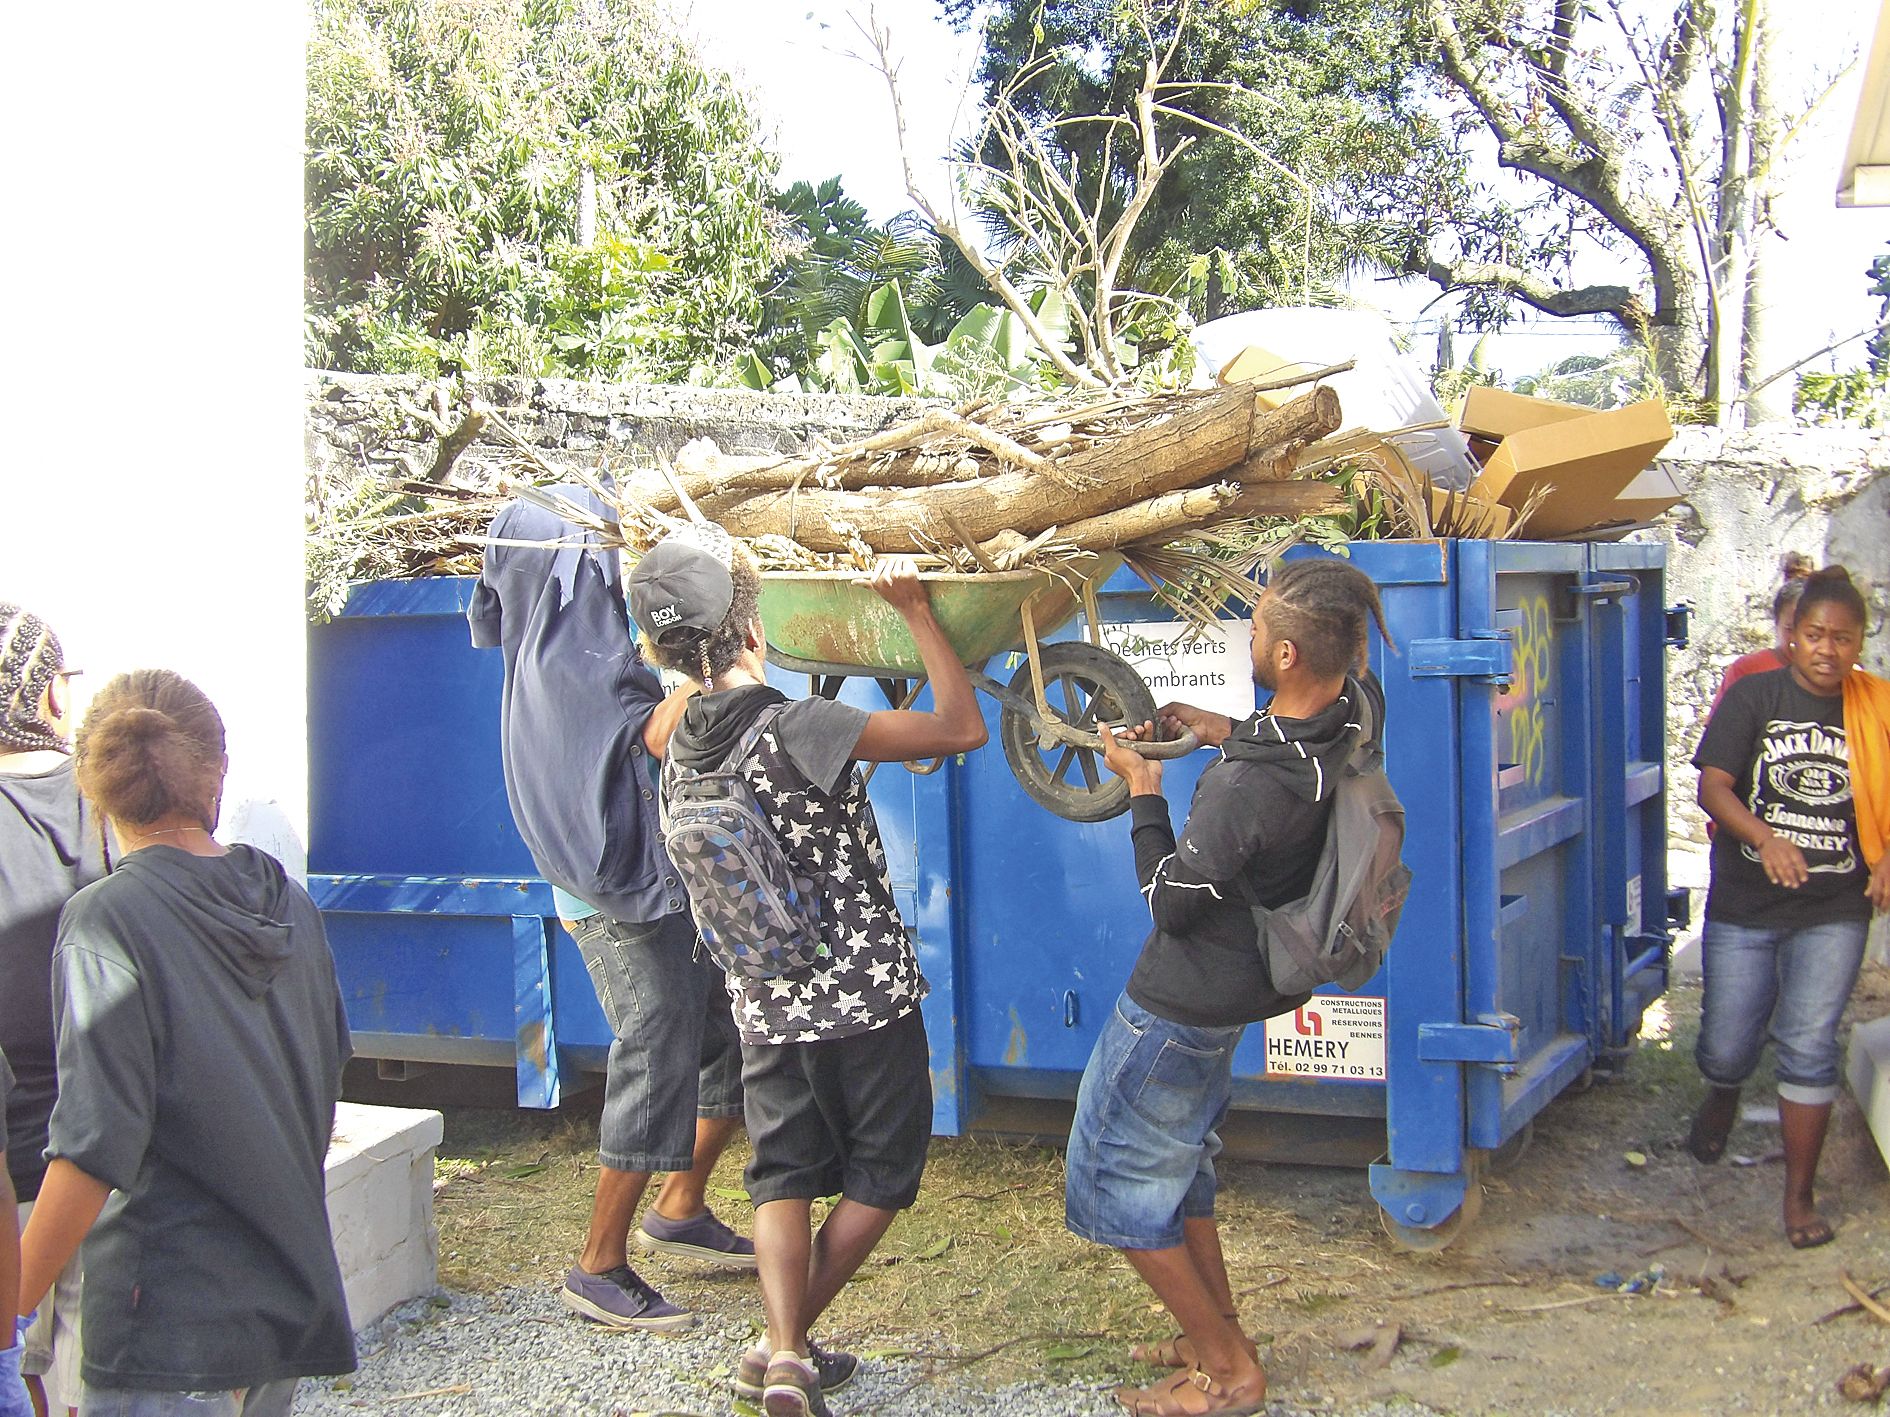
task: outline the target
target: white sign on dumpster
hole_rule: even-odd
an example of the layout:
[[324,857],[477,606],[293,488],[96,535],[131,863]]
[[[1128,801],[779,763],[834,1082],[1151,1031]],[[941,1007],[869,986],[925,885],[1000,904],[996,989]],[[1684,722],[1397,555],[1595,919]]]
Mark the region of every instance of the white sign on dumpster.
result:
[[1268,1075],[1383,1081],[1386,1076],[1385,1026],[1386,1002],[1382,996],[1314,995],[1305,1006],[1293,1012],[1265,1020],[1265,1070]]
[[1221,621],[1191,637],[1192,625],[1181,621],[1104,622],[1102,629],[1104,644],[1138,671],[1150,688],[1157,705],[1178,701],[1228,715],[1237,722],[1254,713],[1255,689],[1252,679],[1250,622]]

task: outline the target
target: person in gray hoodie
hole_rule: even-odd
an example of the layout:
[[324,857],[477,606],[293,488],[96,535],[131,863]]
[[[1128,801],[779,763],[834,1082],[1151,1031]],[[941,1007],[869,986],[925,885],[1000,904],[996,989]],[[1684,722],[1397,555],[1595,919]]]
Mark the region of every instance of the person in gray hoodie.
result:
[[226,764],[222,721],[200,689],[170,671],[144,670],[114,678],[93,701],[76,741],[80,790],[107,816],[120,853],[113,873],[76,894],[61,914],[53,964],[59,1094],[51,1119],[47,1174],[22,1241],[21,1309],[33,1308],[82,1241],[86,1268],[82,1416],[168,1417],[169,1413],[262,1417],[287,1413],[297,1378],[353,1371],[356,1357],[326,1211],[323,1167],[350,1041],[331,955],[315,905],[271,855],[214,839]]
[[1167,725],[1187,727],[1222,756],[1201,775],[1180,839],[1174,834],[1158,761],[1142,758],[1123,742],[1155,734],[1152,723],[1115,738],[1104,725],[1105,764],[1129,784],[1136,869],[1154,923],[1123,994],[1105,1023],[1081,1081],[1067,1156],[1066,1223],[1072,1233],[1120,1250],[1182,1328],[1178,1337],[1132,1350],[1131,1357],[1180,1370],[1153,1387],[1119,1389],[1117,1399],[1139,1417],[1230,1417],[1264,1410],[1267,1384],[1255,1344],[1241,1329],[1214,1216],[1218,1128],[1230,1102],[1232,1057],[1246,1026],[1304,1004],[1275,990],[1257,941],[1252,906],[1281,907],[1307,894],[1321,854],[1341,768],[1349,759],[1365,723],[1383,725],[1383,691],[1363,666],[1372,623],[1389,642],[1376,589],[1364,574],[1341,559],[1296,560],[1275,572],[1253,613],[1253,678],[1272,700],[1241,723],[1182,704],[1161,710]]
[[[43,619],[15,604],[0,602],[0,1050],[8,1055],[17,1083],[5,1104],[5,1124],[12,1141],[6,1160],[22,1226],[30,1215],[46,1170],[43,1153],[57,1089],[50,968],[59,913],[71,896],[106,873],[102,824],[79,793],[69,744],[71,671],[59,638]],[[79,1406],[81,1270],[77,1258],[58,1276],[25,1337],[21,1371],[42,1406],[61,1417]]]

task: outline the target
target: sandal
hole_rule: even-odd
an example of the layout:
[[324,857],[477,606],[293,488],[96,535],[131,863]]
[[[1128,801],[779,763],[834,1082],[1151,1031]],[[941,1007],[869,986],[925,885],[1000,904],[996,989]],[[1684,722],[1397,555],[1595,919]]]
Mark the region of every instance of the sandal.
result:
[[1834,1228],[1821,1217],[1807,1224],[1786,1227],[1787,1238],[1792,1247],[1800,1250],[1814,1248],[1831,1243],[1835,1237]]
[[1185,1335],[1178,1334],[1164,1340],[1134,1344],[1129,1351],[1129,1360],[1167,1368],[1187,1368],[1194,1364],[1194,1354],[1192,1345]]
[[[1191,1341],[1182,1333],[1163,1340],[1132,1345],[1128,1355],[1131,1361],[1169,1368],[1190,1368],[1196,1365],[1196,1355]],[[1242,1331],[1240,1335],[1241,1343],[1258,1364],[1259,1354],[1257,1345]]]
[[1134,1417],[1246,1417],[1263,1412],[1266,1406],[1266,1386],[1264,1372],[1259,1373],[1257,1381],[1238,1388],[1229,1388],[1198,1368],[1189,1368],[1147,1388],[1120,1388],[1114,1396]]

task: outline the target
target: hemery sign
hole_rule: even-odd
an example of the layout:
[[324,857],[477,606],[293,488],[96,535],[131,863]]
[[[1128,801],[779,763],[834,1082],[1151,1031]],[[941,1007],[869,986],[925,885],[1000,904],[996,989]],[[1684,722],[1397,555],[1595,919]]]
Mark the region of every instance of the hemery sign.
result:
[[1385,1027],[1385,998],[1376,996],[1320,994],[1296,1011],[1265,1020],[1265,1070],[1268,1075],[1384,1081],[1386,1074]]

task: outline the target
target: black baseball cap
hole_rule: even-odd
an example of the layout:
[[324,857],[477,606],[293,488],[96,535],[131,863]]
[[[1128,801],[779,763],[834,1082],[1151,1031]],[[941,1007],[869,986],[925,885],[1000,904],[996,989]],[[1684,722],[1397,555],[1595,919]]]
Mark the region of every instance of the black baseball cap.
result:
[[670,642],[678,630],[713,631],[724,622],[734,598],[734,584],[729,568],[711,552],[674,536],[658,544],[637,563],[627,579],[630,610],[638,625],[660,645]]

